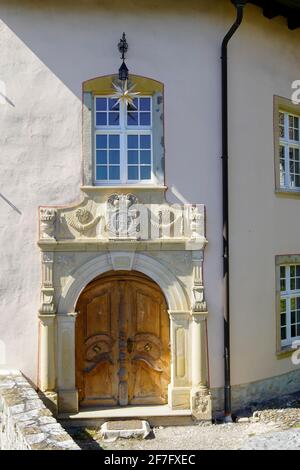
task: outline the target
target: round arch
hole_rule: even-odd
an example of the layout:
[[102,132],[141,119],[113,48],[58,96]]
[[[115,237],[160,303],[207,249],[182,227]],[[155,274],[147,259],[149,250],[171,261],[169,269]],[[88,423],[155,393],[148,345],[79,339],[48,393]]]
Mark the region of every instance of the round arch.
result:
[[[131,259],[130,266],[126,270],[134,270],[143,273],[158,284],[162,290],[164,294],[170,311],[179,311],[186,312],[190,310],[187,294],[177,277],[165,266],[157,260],[146,255],[123,252],[114,252],[113,256],[115,257]],[[67,314],[75,311],[75,307],[80,294],[87,284],[100,275],[108,271],[121,269],[125,270],[123,265],[122,268],[116,266],[111,255],[106,253],[100,255],[89,261],[71,273],[67,282],[63,289],[58,302],[58,314]]]

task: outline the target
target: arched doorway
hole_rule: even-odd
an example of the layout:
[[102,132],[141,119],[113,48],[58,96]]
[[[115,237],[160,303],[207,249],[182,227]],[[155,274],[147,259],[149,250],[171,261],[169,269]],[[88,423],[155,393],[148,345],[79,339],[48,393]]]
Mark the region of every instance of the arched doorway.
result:
[[166,300],[159,286],[145,275],[135,271],[111,271],[100,276],[88,284],[79,297],[76,307],[77,316],[76,325],[76,383],[78,390],[80,406],[115,406],[138,405],[157,405],[167,403],[168,387],[170,380],[170,331]]

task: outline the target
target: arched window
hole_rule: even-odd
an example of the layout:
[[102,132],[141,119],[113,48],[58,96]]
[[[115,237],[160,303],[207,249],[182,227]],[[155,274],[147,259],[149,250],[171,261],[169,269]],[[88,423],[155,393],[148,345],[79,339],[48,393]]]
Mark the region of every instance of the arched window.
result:
[[164,185],[164,152],[163,129],[163,84],[154,80],[134,75],[130,75],[129,89],[134,84],[132,102],[128,103],[114,96],[115,91],[113,85],[117,81],[115,76],[100,77],[84,82],[83,87],[83,136],[84,186],[113,185],[158,185]]

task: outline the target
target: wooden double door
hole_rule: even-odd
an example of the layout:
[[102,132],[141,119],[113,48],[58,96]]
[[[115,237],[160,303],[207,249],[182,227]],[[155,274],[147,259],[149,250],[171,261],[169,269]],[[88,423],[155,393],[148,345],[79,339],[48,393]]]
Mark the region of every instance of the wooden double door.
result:
[[104,406],[151,405],[167,403],[167,388],[170,378],[169,321],[165,299],[159,287],[144,275],[134,272],[114,272],[98,278],[86,287],[79,298],[76,309],[78,313],[76,324],[76,377],[80,406]]

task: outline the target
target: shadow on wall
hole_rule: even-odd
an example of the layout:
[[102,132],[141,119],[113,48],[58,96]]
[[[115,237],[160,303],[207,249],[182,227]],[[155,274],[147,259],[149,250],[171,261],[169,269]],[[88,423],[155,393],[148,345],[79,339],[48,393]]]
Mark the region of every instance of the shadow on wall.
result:
[[[119,70],[120,58],[117,49],[117,43],[123,31],[128,32],[129,47],[128,64],[130,70],[141,73],[149,68],[150,62],[153,77],[161,70],[161,66],[165,61],[165,52],[157,47],[157,37],[171,46],[168,51],[168,70],[171,76],[175,76],[178,71],[178,56],[182,55],[186,56],[191,39],[190,34],[182,24],[182,32],[173,23],[174,15],[181,16],[186,10],[195,22],[205,15],[215,15],[218,10],[223,17],[227,15],[227,5],[210,2],[195,0],[184,2],[180,0],[143,0],[129,0],[125,2],[118,0],[104,0],[100,2],[89,0],[83,2],[78,0],[66,1],[51,0],[44,2],[36,0],[11,1],[1,2],[1,20],[81,101],[81,83],[88,78],[104,75]],[[5,28],[0,22],[0,38],[5,32]],[[100,40],[105,30],[105,41]],[[135,68],[135,63],[139,63],[139,70]],[[100,60],[104,57],[105,61]]]
[[0,198],[1,198],[14,210],[19,214],[22,215],[22,212],[10,201],[1,193],[0,194]]

